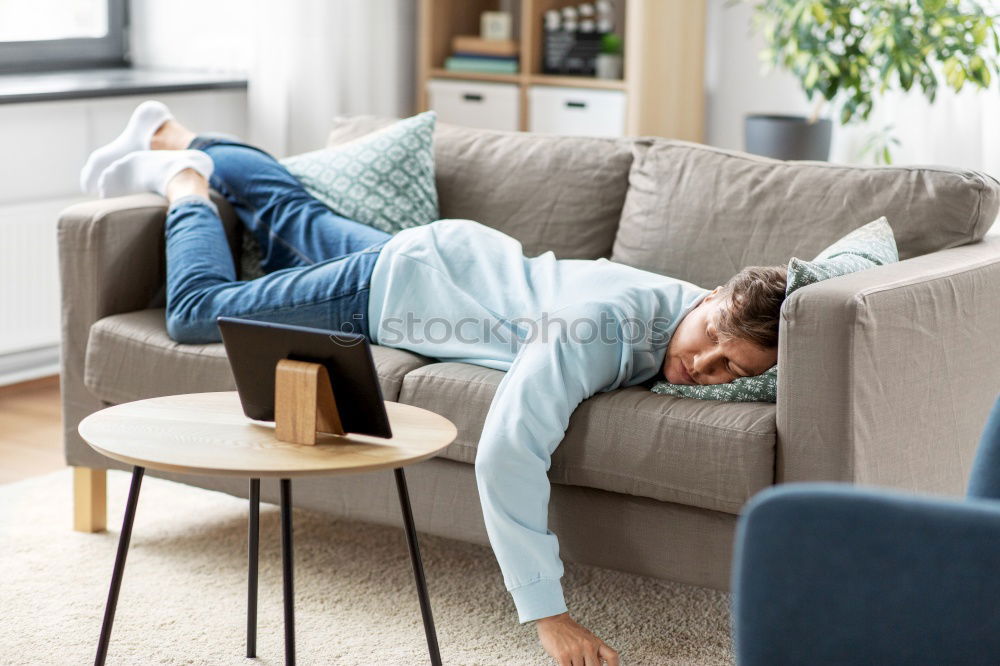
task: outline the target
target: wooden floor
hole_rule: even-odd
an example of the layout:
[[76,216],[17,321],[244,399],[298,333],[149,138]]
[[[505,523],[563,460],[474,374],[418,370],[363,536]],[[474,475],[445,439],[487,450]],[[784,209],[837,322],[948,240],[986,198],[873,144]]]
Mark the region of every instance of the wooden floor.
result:
[[61,420],[58,377],[54,376],[10,386],[0,387],[0,483],[7,483],[61,469],[66,466],[61,438]]

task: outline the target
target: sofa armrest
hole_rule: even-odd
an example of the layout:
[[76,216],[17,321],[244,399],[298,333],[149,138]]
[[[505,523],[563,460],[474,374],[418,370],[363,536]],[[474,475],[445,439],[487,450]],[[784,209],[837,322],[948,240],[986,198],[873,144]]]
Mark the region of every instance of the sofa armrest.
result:
[[64,341],[83,349],[90,324],[104,316],[146,308],[150,304],[164,278],[163,226],[166,206],[163,198],[151,193],[131,196],[86,202],[69,207],[61,213],[58,225],[58,246],[63,308]]
[[[98,320],[109,315],[134,311],[156,305],[161,298],[165,272],[164,240],[163,227],[167,205],[163,198],[153,193],[85,202],[69,207],[61,213],[58,225],[58,244],[61,290],[62,345],[61,371],[64,441],[68,464],[98,466],[104,459],[83,443],[75,430],[80,420],[104,405],[89,393],[84,384],[84,364],[90,327]],[[235,247],[237,223],[231,207],[213,191],[213,199],[218,206],[233,247]]]
[[776,481],[837,480],[948,494],[962,494],[975,452],[978,436],[1000,387],[1000,237],[988,237],[983,241],[824,281],[796,290],[783,305],[780,325],[777,424]]

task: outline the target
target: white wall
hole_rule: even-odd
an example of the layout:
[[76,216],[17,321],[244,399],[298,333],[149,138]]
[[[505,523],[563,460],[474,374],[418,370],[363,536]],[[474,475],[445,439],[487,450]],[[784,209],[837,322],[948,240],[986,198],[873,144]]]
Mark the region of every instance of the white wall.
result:
[[[968,88],[958,95],[947,89],[940,89],[933,108],[916,89],[908,94],[890,92],[877,102],[869,122],[860,126],[841,127],[835,122],[831,154],[831,161],[850,163],[871,163],[870,156],[862,159],[858,153],[871,131],[891,123],[897,126],[893,134],[903,142],[893,153],[895,164],[941,164],[982,170],[1000,178],[1000,81],[995,81],[989,91],[979,91]],[[743,119],[746,114],[764,112],[808,114],[813,108],[795,78],[781,70],[764,75],[758,54],[763,47],[762,39],[751,32],[751,8],[745,3],[727,7],[727,0],[709,0],[706,73],[707,107],[707,142],[721,147],[743,150]]]
[[711,145],[738,150],[744,150],[743,131],[743,118],[748,113],[777,113],[808,114],[812,107],[795,78],[784,72],[776,72],[766,76],[762,74],[762,65],[757,54],[764,46],[763,39],[751,33],[751,8],[744,4],[726,7],[727,0],[708,0],[708,16],[706,42],[706,142]]

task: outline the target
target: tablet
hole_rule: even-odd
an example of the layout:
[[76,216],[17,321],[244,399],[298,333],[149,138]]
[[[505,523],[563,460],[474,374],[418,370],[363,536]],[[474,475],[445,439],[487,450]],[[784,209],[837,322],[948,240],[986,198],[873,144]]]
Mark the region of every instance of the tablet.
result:
[[368,341],[364,336],[358,334],[230,317],[218,317],[217,321],[245,415],[254,420],[273,421],[275,417],[275,374],[278,361],[284,359],[312,362],[324,365],[328,371],[343,429],[347,432],[390,438],[392,434]]

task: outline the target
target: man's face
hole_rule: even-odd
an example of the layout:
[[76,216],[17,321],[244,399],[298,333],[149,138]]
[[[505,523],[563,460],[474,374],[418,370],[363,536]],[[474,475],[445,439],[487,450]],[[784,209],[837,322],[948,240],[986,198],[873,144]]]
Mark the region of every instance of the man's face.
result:
[[662,369],[667,382],[678,384],[716,384],[727,383],[739,377],[762,374],[777,362],[777,349],[764,349],[744,339],[724,339],[717,331],[718,318],[724,303],[718,296],[721,288],[717,287],[683,318],[669,341]]

